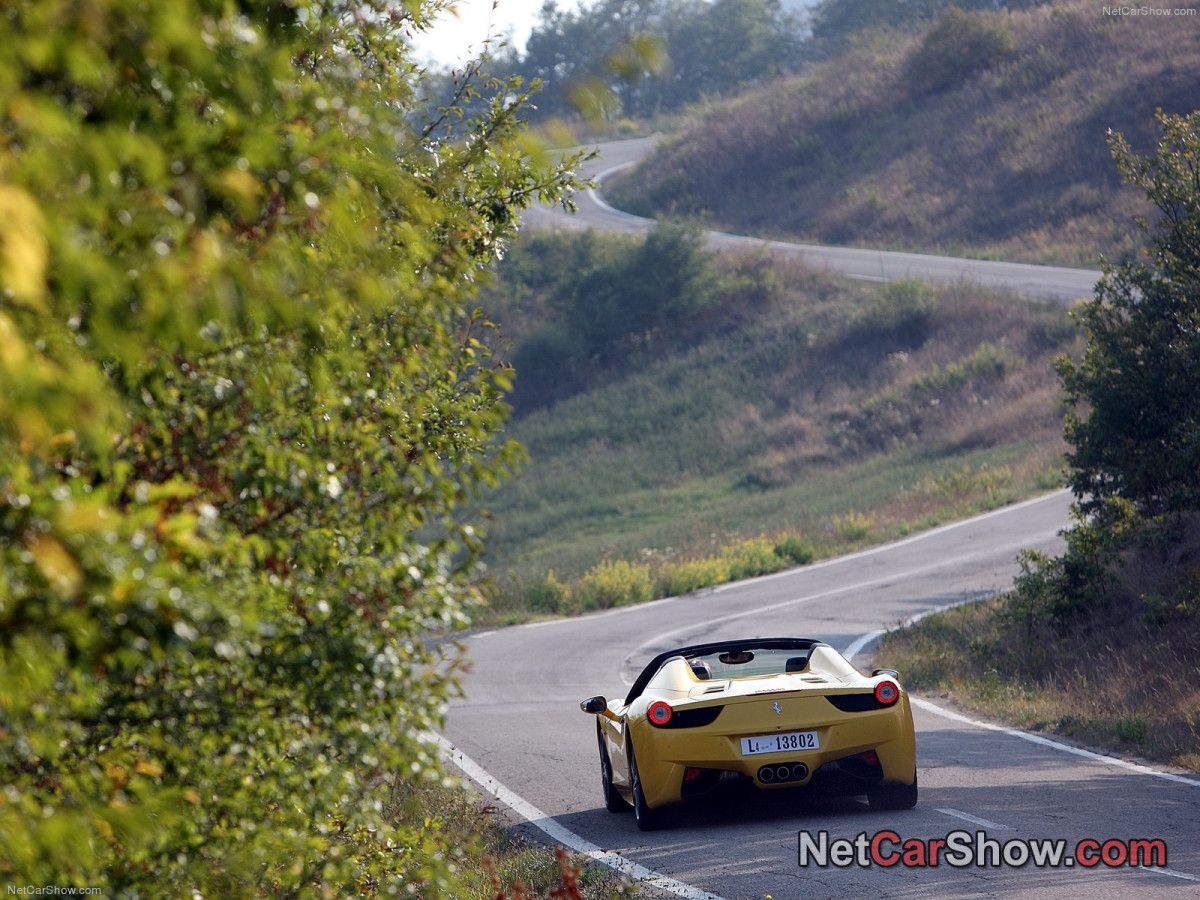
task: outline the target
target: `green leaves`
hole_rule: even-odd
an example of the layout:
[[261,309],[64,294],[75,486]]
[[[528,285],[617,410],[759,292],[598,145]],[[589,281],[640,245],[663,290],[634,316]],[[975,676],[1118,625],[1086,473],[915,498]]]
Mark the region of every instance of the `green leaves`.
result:
[[437,777],[435,756],[419,742],[455,689],[455,657],[443,659],[427,634],[461,627],[474,600],[479,533],[463,508],[520,461],[519,449],[499,441],[508,377],[488,355],[490,325],[468,311],[474,284],[514,232],[517,210],[539,198],[557,200],[575,185],[571,160],[535,159],[523,142],[519,100],[503,97],[467,116],[471,140],[438,148],[403,124],[416,86],[401,31],[428,9],[396,13],[382,3],[261,3],[37,0],[13,4],[0,24],[0,68],[0,674],[0,873],[19,882],[97,887],[107,894],[241,896],[399,893],[419,880],[430,897],[451,883],[452,838],[408,831],[380,813],[388,779]]
[[1057,365],[1073,411],[1067,416],[1066,435],[1073,446],[1070,482],[1085,512],[1101,514],[1110,498],[1122,498],[1146,516],[1200,509],[1200,397],[1195,388],[1200,356],[1200,114],[1176,116],[1159,113],[1162,137],[1154,155],[1136,154],[1118,134],[1109,140],[1120,172],[1143,189],[1163,215],[1154,226],[1143,226],[1150,238],[1145,261],[1129,261],[1106,270],[1093,299],[1081,305],[1074,315],[1088,334],[1088,347],[1078,363],[1062,358]]

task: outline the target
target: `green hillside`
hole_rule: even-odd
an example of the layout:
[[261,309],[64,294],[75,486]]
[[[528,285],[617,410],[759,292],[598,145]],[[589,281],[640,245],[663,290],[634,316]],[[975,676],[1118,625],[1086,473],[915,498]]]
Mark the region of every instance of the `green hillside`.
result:
[[[542,590],[549,571],[566,583],[603,561],[629,561],[663,594],[699,586],[695,568],[715,556],[759,551],[755,540],[785,541],[825,555],[996,506],[1061,483],[1061,412],[1052,357],[1071,348],[1077,336],[1062,307],[1028,303],[1002,293],[962,286],[937,288],[913,282],[872,285],[849,282],[763,258],[687,256],[691,282],[711,286],[700,313],[641,323],[606,347],[573,357],[560,342],[569,282],[611,284],[641,254],[635,240],[587,236],[540,237],[519,245],[486,298],[502,321],[515,323],[513,354],[518,376],[509,435],[527,446],[531,460],[521,477],[490,497],[489,551],[492,571],[507,585],[501,607],[518,606]],[[606,264],[577,279],[583,246]],[[780,560],[733,563],[732,574],[757,574]],[[569,611],[582,605],[552,601],[542,611]],[[589,313],[599,305],[593,294],[575,298]],[[662,273],[664,252],[644,261]]]
[[1146,211],[1140,192],[1121,184],[1104,140],[1108,128],[1123,133],[1136,148],[1148,149],[1154,142],[1153,111],[1188,112],[1196,105],[1200,80],[1200,18],[1106,15],[1102,4],[1069,2],[1021,11],[967,14],[952,8],[923,33],[867,32],[844,54],[812,66],[801,75],[705,108],[646,165],[609,185],[608,193],[620,207],[646,215],[694,217],[726,229],[819,242],[1089,266],[1131,250],[1129,217]]

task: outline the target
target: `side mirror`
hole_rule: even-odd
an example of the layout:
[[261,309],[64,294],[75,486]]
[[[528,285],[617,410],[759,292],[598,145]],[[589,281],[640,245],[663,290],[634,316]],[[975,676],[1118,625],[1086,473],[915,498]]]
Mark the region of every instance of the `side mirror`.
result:
[[583,712],[590,714],[605,714],[608,710],[607,699],[603,696],[594,696],[581,701],[580,707]]
[[896,670],[888,668],[877,668],[872,672],[872,676],[878,676],[883,675],[890,676],[897,679],[899,678],[899,674]]

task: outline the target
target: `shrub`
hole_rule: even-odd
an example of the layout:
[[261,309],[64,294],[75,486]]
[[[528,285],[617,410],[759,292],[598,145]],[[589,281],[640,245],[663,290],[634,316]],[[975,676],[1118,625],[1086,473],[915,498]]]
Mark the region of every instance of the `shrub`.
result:
[[103,0],[7,0],[0,24],[0,592],[0,873],[24,883],[93,889],[104,896],[262,898],[347,894],[454,896],[454,840],[429,821],[413,826],[387,818],[381,799],[391,782],[441,778],[435,753],[419,736],[438,725],[457,670],[424,635],[462,626],[477,592],[479,541],[469,503],[512,468],[520,452],[501,440],[507,374],[487,353],[486,326],[469,312],[474,284],[515,230],[517,210],[545,191],[562,196],[558,164],[533,162],[519,132],[520,93],[464,114],[478,141],[434,144],[420,126],[407,128],[417,87],[403,32],[427,20],[436,4],[345,3]]
[[775,552],[773,543],[764,536],[740,542],[727,549],[723,555],[727,562],[729,580],[740,580],[777,571],[784,567],[780,558]]
[[729,579],[729,567],[724,559],[716,556],[666,564],[660,571],[656,580],[656,593],[660,596],[679,596],[706,587],[722,583]]
[[1115,724],[1116,735],[1122,743],[1139,743],[1145,739],[1147,728],[1145,721],[1137,718],[1120,718]]
[[570,591],[568,586],[557,580],[554,570],[550,570],[544,577],[534,581],[526,588],[524,600],[527,608],[536,613],[559,614],[567,609],[570,597]]
[[1011,53],[1014,46],[1013,34],[996,14],[978,11],[967,11],[951,6],[946,9],[938,21],[925,37],[908,62],[908,73],[914,87],[923,91],[940,91],[966,79],[973,73],[995,65]]
[[927,283],[914,279],[900,279],[886,284],[882,291],[856,313],[851,323],[852,336],[859,342],[875,337],[911,346],[919,346],[924,340],[925,332],[938,303],[938,295]]
[[863,540],[869,536],[874,527],[874,517],[866,514],[856,512],[852,510],[845,515],[834,515],[831,520],[834,531],[844,539],[851,542],[855,542]]
[[575,586],[573,593],[576,602],[581,610],[603,609],[648,601],[654,597],[653,585],[648,566],[621,560],[603,562],[588,570]]
[[802,565],[811,562],[815,555],[815,549],[796,535],[787,535],[777,540],[772,551],[782,560],[790,564]]

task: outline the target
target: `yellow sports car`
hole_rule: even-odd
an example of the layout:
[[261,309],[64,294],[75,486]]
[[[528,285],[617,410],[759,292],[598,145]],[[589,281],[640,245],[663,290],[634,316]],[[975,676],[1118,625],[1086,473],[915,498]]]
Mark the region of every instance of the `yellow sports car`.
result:
[[645,831],[661,826],[663,808],[692,799],[731,779],[751,779],[758,788],[775,789],[823,782],[847,794],[866,794],[872,809],[910,809],[917,801],[915,734],[908,697],[894,671],[881,669],[866,677],[829,645],[817,640],[793,638],[754,639],[687,646],[657,655],[642,671],[623,701],[597,696],[581,701],[583,711],[597,716],[602,789],[606,807],[615,812],[633,807],[638,826]]

